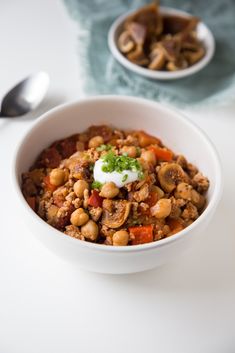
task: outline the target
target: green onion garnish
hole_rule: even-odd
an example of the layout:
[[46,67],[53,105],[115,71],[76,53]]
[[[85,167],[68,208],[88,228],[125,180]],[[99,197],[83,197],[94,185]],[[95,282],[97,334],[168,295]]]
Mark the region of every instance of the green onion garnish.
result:
[[101,144],[100,146],[95,149],[100,152],[105,151],[110,151],[111,150],[113,146],[108,144]]
[[[141,164],[137,161],[137,159],[129,157],[125,154],[121,155],[115,155],[113,151],[109,151],[108,153],[101,157],[104,163],[102,167],[102,171],[109,173],[115,171],[119,173],[121,173],[124,171],[129,170],[134,172],[138,172],[138,177],[139,179],[143,178],[143,173]],[[125,174],[123,178],[126,180],[128,176]]]

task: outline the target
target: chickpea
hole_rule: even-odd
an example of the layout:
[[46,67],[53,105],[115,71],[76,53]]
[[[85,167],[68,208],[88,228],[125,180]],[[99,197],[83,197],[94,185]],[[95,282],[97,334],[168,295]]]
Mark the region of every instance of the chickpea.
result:
[[127,153],[128,156],[134,158],[136,157],[137,153],[136,147],[134,146],[123,146],[121,150],[122,153]]
[[102,186],[101,191],[99,195],[105,198],[111,199],[118,195],[119,191],[119,188],[114,184],[116,183],[111,182],[107,182]]
[[171,212],[171,201],[172,200],[163,198],[158,201],[157,202],[150,210],[152,215],[159,219],[162,218],[166,218]]
[[128,244],[129,237],[129,233],[128,232],[124,230],[122,230],[115,232],[113,235],[113,245],[116,246],[124,246]]
[[74,191],[77,197],[82,198],[84,194],[84,191],[89,188],[89,187],[88,183],[84,180],[79,180],[77,181],[76,181],[73,187],[74,189]]
[[142,159],[146,161],[146,162],[155,166],[157,162],[156,157],[154,153],[155,152],[149,151],[145,150],[147,151],[142,151],[141,156]]
[[50,181],[50,182],[52,185],[59,186],[63,185],[65,181],[65,175],[64,170],[59,168],[57,168],[53,169],[50,173],[50,177],[49,175]]
[[97,239],[99,231],[97,224],[92,220],[89,220],[86,224],[81,227],[81,232],[84,237],[93,241],[95,241]]
[[72,225],[77,226],[81,226],[88,222],[89,218],[88,214],[82,209],[84,208],[81,208],[77,209],[71,214],[70,221]]
[[91,148],[96,148],[103,144],[104,144],[104,140],[102,136],[96,136],[92,138],[89,141],[88,147]]

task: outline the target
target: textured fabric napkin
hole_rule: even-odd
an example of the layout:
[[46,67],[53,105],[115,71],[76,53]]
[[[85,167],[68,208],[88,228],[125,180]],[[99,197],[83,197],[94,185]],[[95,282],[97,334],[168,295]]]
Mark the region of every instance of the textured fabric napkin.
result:
[[150,2],[143,0],[64,0],[71,16],[79,23],[78,42],[78,54],[84,85],[83,89],[86,94],[123,94],[140,96],[160,101],[168,102],[180,106],[196,105],[205,103],[222,104],[235,100],[235,0],[215,0],[211,1],[199,0],[162,0],[161,5],[181,9],[201,18],[211,29],[216,41],[216,51],[213,59],[206,68],[190,77],[166,82],[149,80],[129,71],[124,68],[112,57],[107,44],[107,33],[114,19],[121,14]]

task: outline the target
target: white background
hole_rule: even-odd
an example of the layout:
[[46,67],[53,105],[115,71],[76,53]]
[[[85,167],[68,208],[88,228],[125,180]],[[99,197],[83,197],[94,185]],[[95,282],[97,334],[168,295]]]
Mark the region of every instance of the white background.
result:
[[140,274],[120,276],[99,275],[82,271],[69,265],[53,255],[39,243],[27,229],[22,218],[18,216],[17,204],[11,182],[12,159],[18,142],[40,113],[57,104],[83,96],[79,78],[78,48],[76,39],[78,30],[77,25],[70,19],[62,2],[55,0],[32,1],[28,0],[14,1],[1,0],[0,7],[0,97],[4,94],[14,83],[30,73],[42,69],[49,72],[51,79],[50,93],[44,104],[34,113],[16,120],[0,120],[0,292],[0,353],[73,353],[98,352],[107,353],[128,352],[140,353],[144,352],[175,353],[235,353],[235,219],[234,212],[235,164],[234,160],[235,144],[235,101],[228,107],[214,107],[186,112],[188,117],[204,129],[216,145],[222,160],[225,184],[223,197],[215,217],[204,235],[204,240],[198,248],[193,249],[172,265]]

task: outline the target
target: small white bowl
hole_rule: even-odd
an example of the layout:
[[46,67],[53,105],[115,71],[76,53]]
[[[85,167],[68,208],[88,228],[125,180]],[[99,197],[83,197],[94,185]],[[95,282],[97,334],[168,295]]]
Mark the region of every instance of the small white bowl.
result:
[[[46,113],[36,122],[23,139],[17,150],[14,163],[14,185],[18,199],[17,205],[22,212],[22,217],[34,235],[56,254],[63,258],[91,271],[116,274],[138,272],[153,268],[171,261],[179,256],[189,247],[193,246],[196,239],[200,241],[203,247],[203,238],[199,236],[207,225],[213,215],[221,195],[222,186],[221,177],[221,169],[217,154],[213,146],[203,132],[179,113],[152,101],[132,97],[116,96],[103,96],[99,97],[93,97],[57,107]],[[40,152],[54,141],[82,131],[94,124],[106,124],[125,129],[141,129],[161,138],[163,142],[177,153],[182,153],[187,159],[198,167],[201,172],[209,178],[210,186],[207,197],[208,205],[200,217],[188,227],[177,234],[159,241],[142,245],[119,247],[100,245],[78,240],[66,235],[47,224],[29,207],[21,192],[21,174],[29,169]]]
[[[213,56],[215,51],[215,43],[214,38],[211,32],[207,26],[203,22],[199,22],[197,26],[197,33],[198,37],[202,42],[205,48],[206,52],[205,56],[199,61],[193,65],[185,69],[180,70],[172,72],[166,71],[156,71],[145,68],[137,65],[128,60],[120,51],[117,45],[117,41],[122,29],[123,24],[127,17],[131,15],[135,11],[130,11],[118,17],[112,25],[109,31],[108,36],[108,44],[111,52],[116,60],[126,68],[140,75],[144,76],[148,78],[160,80],[169,80],[182,78],[193,74],[199,71],[205,67],[209,63]],[[160,7],[161,14],[166,15],[176,15],[184,17],[191,17],[191,15],[183,11],[177,10],[172,8],[164,7]]]

